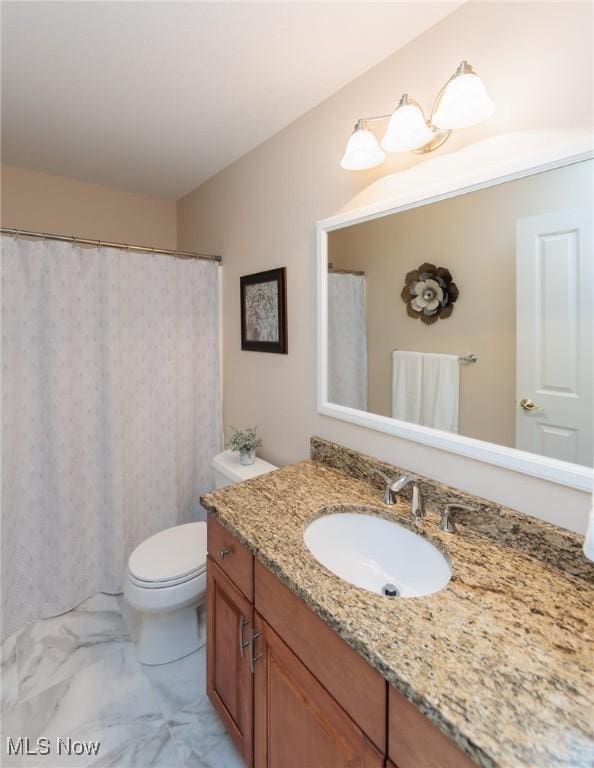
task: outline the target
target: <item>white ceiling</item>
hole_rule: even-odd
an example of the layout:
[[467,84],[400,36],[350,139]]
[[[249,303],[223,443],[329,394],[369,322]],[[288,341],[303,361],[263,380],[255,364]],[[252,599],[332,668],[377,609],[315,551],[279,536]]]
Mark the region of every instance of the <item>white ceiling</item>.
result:
[[2,2],[2,154],[6,163],[166,198],[179,198],[256,146],[458,7],[462,0],[415,1],[407,2]]

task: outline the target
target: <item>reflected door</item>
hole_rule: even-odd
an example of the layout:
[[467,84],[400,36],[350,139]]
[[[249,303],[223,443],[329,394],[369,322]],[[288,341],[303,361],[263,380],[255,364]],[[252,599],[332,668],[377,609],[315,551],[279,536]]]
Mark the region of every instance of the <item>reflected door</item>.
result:
[[593,441],[593,306],[594,260],[592,236],[592,210],[586,206],[574,209],[519,219],[517,223],[517,335],[516,448],[591,467],[594,450]]

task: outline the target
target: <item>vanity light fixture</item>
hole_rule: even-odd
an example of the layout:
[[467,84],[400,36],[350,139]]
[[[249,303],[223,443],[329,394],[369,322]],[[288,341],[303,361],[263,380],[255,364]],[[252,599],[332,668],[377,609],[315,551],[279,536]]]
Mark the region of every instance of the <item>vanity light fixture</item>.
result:
[[[392,114],[359,119],[347,144],[340,166],[347,170],[363,170],[377,166],[386,158],[383,149],[387,152],[412,151],[418,153],[427,153],[440,147],[449,137],[453,130],[478,124],[488,118],[493,112],[495,107],[479,77],[468,62],[463,60],[455,72],[439,91],[435,99],[429,120],[425,119],[422,107],[405,93]],[[389,120],[386,132],[380,146],[375,135],[366,127],[369,122]]]

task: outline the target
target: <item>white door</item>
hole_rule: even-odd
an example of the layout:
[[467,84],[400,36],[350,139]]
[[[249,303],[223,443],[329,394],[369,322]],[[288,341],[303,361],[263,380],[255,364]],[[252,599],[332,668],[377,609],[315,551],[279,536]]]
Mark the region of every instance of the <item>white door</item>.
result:
[[517,223],[517,336],[516,447],[550,457],[589,466],[593,460],[593,397],[594,256],[592,237],[593,210],[587,206],[520,219]]

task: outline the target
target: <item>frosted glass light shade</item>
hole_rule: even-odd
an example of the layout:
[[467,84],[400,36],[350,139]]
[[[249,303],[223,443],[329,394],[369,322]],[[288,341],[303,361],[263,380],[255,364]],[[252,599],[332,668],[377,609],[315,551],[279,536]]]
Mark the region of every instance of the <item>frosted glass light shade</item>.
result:
[[480,78],[474,72],[456,75],[446,86],[431,120],[436,127],[443,129],[459,129],[477,124],[488,118],[494,112],[495,106],[488,94]]
[[405,101],[398,106],[390,118],[386,132],[382,140],[381,145],[384,150],[390,152],[398,152],[414,150],[428,143],[433,138],[433,133],[426,123],[422,110],[417,104]]
[[385,154],[380,147],[374,134],[370,131],[364,128],[356,128],[348,140],[344,154],[340,164],[343,169],[350,170],[365,170],[376,166],[382,163],[385,159]]

